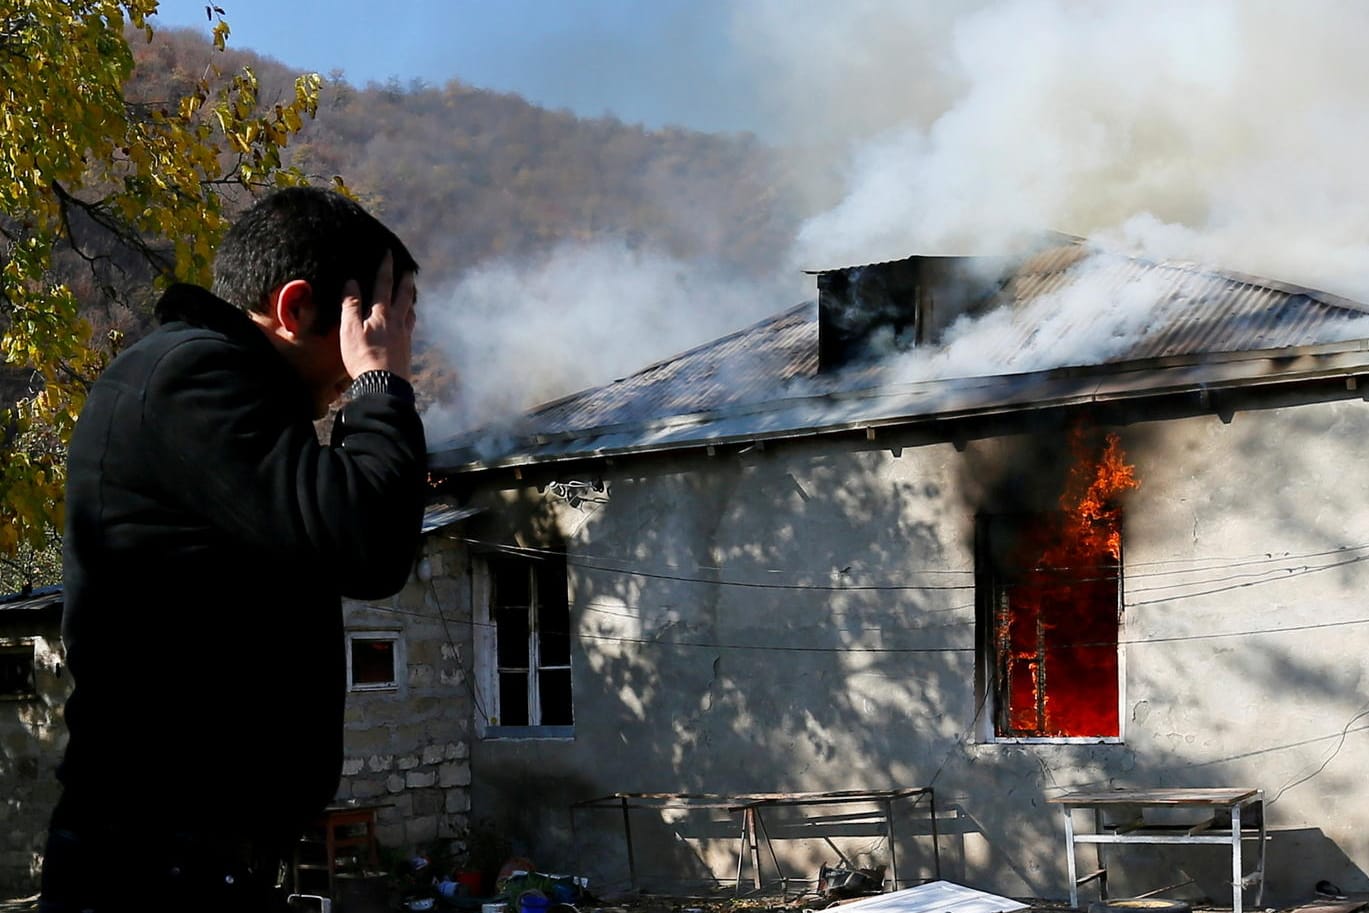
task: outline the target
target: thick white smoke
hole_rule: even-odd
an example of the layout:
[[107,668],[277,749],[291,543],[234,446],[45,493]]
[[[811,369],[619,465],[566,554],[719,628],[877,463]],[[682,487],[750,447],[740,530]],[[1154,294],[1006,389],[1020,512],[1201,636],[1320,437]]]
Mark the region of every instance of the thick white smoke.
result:
[[[789,271],[775,278],[779,291],[707,278],[662,256],[615,247],[563,248],[535,263],[487,265],[444,294],[451,306],[425,310],[425,332],[448,352],[462,379],[462,400],[429,414],[434,436],[514,413],[542,400],[607,381],[784,308],[813,290],[793,284],[799,267],[835,267],[924,254],[1007,254],[1024,238],[1048,228],[1092,238],[1108,247],[1228,268],[1369,300],[1369,174],[1361,151],[1369,147],[1369,111],[1361,87],[1368,84],[1369,4],[1335,0],[913,0],[752,0],[731,6],[733,40],[775,117],[758,130],[805,166],[813,214],[797,235]],[[1145,327],[1146,289],[1138,285],[1104,305],[1116,312],[1092,324],[1099,337],[1050,333],[1049,318],[1014,365],[984,362],[985,340],[1017,332],[1003,313],[957,327],[944,354],[908,369],[909,378],[1089,363],[1104,358]],[[1051,304],[1064,316],[1097,306],[1099,292],[1086,281]]]
[[709,274],[696,264],[687,264],[660,253],[608,241],[594,244],[564,244],[536,258],[493,261],[466,273],[453,287],[423,292],[424,299],[435,297],[444,304],[422,309],[419,334],[440,349],[460,376],[457,400],[438,404],[424,418],[434,441],[460,430],[481,427],[512,416],[536,404],[634,373],[655,361],[737,329],[800,300],[801,288],[795,281],[766,283]]
[[815,158],[838,152],[840,183],[828,207],[804,226],[795,253],[801,265],[827,266],[890,259],[914,253],[997,253],[1020,232],[1050,228],[1131,245],[1153,255],[1203,261],[1369,300],[1369,174],[1361,151],[1369,146],[1369,106],[1362,101],[1369,70],[1362,39],[1369,31],[1369,5],[1335,0],[1288,3],[1277,0],[976,0],[850,0],[841,4],[778,0],[757,0],[737,7],[734,32],[748,47],[790,135]]

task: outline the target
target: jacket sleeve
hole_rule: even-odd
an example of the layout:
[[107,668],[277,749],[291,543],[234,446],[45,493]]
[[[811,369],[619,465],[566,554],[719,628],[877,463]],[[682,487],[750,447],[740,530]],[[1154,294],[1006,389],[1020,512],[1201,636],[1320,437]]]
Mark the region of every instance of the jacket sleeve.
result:
[[343,596],[374,599],[402,588],[416,553],[425,497],[426,449],[422,424],[411,401],[385,392],[365,394],[342,408],[330,445],[321,445],[309,420],[307,400],[292,372],[269,350],[255,351],[211,335],[194,337],[170,349],[153,368],[144,392],[143,423],[150,455],[162,471],[163,494],[246,554],[279,566],[283,573],[318,573]]

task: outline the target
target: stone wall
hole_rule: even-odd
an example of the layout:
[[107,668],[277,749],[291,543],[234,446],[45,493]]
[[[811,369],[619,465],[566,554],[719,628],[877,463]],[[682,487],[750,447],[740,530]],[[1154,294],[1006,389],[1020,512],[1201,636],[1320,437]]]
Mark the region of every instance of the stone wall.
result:
[[60,641],[60,604],[50,609],[0,612],[0,643],[34,645],[37,699],[0,699],[0,897],[32,894],[36,889],[48,823],[60,791],[55,772],[68,737],[60,712],[69,693],[71,680],[67,674]]
[[[470,732],[472,705],[468,671],[470,624],[469,588],[464,570],[425,546],[425,581],[415,574],[399,595],[370,603],[346,602],[344,609],[348,630],[393,631],[402,643],[403,669],[396,689],[348,693],[342,777],[337,799],[377,804],[380,843],[405,852],[464,835],[470,812]],[[48,821],[61,789],[54,775],[67,741],[61,712],[71,689],[60,642],[60,603],[56,601],[41,611],[0,606],[0,642],[32,639],[37,654],[37,700],[0,700],[0,897],[29,895],[36,891]]]
[[337,800],[378,805],[378,838],[382,846],[410,852],[440,841],[458,840],[466,833],[471,805],[470,728],[472,716],[469,657],[470,621],[469,589],[464,568],[452,567],[439,549],[426,542],[419,571],[402,591],[391,599],[344,605],[348,632],[395,632],[399,637],[398,660],[403,666],[396,689],[349,692],[345,725],[343,777]]

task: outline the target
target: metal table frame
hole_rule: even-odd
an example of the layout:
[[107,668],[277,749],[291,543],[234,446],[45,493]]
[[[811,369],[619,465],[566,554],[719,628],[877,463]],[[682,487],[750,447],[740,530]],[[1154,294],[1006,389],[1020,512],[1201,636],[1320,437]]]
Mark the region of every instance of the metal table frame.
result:
[[939,847],[934,794],[932,786],[889,790],[860,790],[800,793],[779,793],[747,797],[747,801],[728,810],[742,813],[742,845],[738,861],[736,891],[740,894],[744,861],[748,848],[751,856],[754,888],[758,891],[762,886],[758,834],[763,835],[773,863],[780,876],[781,883],[787,886],[788,878],[783,871],[764,825],[762,810],[766,808],[874,803],[882,808],[889,851],[889,878],[894,890],[898,890],[899,883],[895,845],[894,801],[911,798],[915,807],[923,796],[927,797],[936,877],[940,877]]
[[[1105,845],[1217,845],[1230,847],[1231,861],[1233,913],[1242,913],[1243,889],[1256,886],[1255,906],[1263,903],[1266,833],[1263,790],[1251,788],[1176,788],[1172,789],[1126,789],[1077,792],[1048,799],[1063,808],[1071,907],[1079,908],[1079,886],[1093,880],[1099,881],[1100,899],[1107,900],[1107,861]],[[1146,822],[1143,814],[1146,808],[1189,808],[1210,811],[1209,819],[1192,824]],[[1079,844],[1094,844],[1097,848],[1098,870],[1079,877],[1076,867],[1076,849]],[[1243,874],[1242,841],[1248,839],[1257,839],[1257,866],[1251,873]],[[1077,809],[1093,810],[1094,832],[1081,834],[1074,829],[1073,812]],[[1134,808],[1134,816],[1122,823],[1107,823],[1105,812]],[[1243,827],[1243,811],[1249,807],[1258,825]]]
[[632,837],[630,810],[635,809],[728,809],[735,804],[737,798],[717,794],[685,793],[615,792],[609,795],[576,802],[570,805],[570,821],[573,841],[576,837],[575,812],[580,809],[619,809],[621,813],[631,889],[638,890],[635,855]]
[[737,894],[741,891],[743,865],[749,849],[753,867],[753,882],[758,890],[761,886],[758,834],[763,835],[777,869],[779,865],[762,817],[762,809],[769,807],[850,804],[873,802],[882,806],[890,848],[890,875],[896,888],[898,884],[894,844],[895,835],[893,809],[894,801],[912,798],[915,806],[923,796],[927,797],[936,874],[940,876],[939,846],[934,795],[931,786],[884,790],[858,790],[798,793],[762,793],[740,794],[620,792],[574,803],[570,806],[572,835],[575,831],[575,812],[580,809],[617,809],[621,811],[631,887],[637,889],[636,860],[632,837],[630,811],[634,809],[725,809],[731,814],[741,813],[742,824],[736,883]]

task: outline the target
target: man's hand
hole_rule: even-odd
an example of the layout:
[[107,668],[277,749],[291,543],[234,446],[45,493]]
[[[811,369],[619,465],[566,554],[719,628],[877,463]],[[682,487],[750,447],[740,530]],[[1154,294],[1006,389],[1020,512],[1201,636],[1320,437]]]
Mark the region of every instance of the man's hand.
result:
[[386,370],[406,380],[410,380],[412,335],[416,319],[415,308],[416,291],[414,273],[406,273],[396,285],[393,279],[393,257],[387,252],[378,269],[373,288],[373,300],[368,314],[363,310],[360,288],[356,280],[350,280],[344,285],[340,329],[340,349],[343,365],[353,379],[368,370]]

